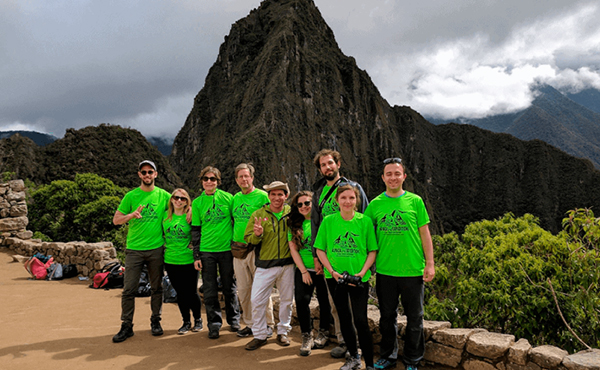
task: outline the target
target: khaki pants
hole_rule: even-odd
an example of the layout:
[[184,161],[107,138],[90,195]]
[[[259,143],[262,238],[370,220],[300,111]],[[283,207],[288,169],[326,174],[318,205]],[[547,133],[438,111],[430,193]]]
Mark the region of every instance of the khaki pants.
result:
[[[248,327],[252,327],[253,324],[251,294],[256,268],[255,263],[255,252],[252,251],[243,259],[234,258],[233,262],[237,285],[238,297],[242,312],[242,319]],[[274,327],[273,303],[271,297],[269,297],[266,313],[267,326]]]

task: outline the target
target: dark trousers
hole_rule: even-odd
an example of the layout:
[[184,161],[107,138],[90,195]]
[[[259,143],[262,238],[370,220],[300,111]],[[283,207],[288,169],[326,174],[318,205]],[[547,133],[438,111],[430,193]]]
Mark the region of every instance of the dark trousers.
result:
[[314,284],[310,285],[305,284],[302,279],[302,274],[298,268],[296,268],[295,275],[294,293],[296,304],[296,309],[302,333],[312,332],[312,321],[310,315],[310,304],[313,293],[316,288],[317,298],[319,303],[320,321],[319,327],[323,330],[329,330],[331,319],[331,308],[329,303],[328,294],[326,283],[323,275],[318,275],[313,271],[308,271]]
[[406,365],[417,365],[424,355],[425,350],[423,324],[423,317],[424,285],[422,276],[412,277],[396,277],[376,274],[376,290],[379,302],[380,316],[380,332],[382,336],[380,347],[381,358],[397,358],[397,335],[398,331],[397,320],[399,297],[405,314],[407,318],[407,323],[402,360]]
[[177,294],[177,304],[184,322],[191,322],[190,310],[192,312],[194,319],[201,319],[201,301],[198,292],[197,286],[198,282],[199,272],[194,268],[194,264],[178,265],[165,263],[165,269],[174,288]]
[[138,289],[141,272],[144,265],[146,265],[148,270],[148,276],[151,287],[151,320],[161,320],[162,298],[162,287],[164,252],[164,247],[143,251],[126,249],[124,281],[124,285],[121,304],[122,310],[121,320],[132,325],[135,307],[135,295]]
[[337,283],[336,279],[327,279],[327,283],[333,298],[339,317],[342,334],[350,354],[354,356],[359,352],[357,347],[355,327],[358,332],[358,336],[362,353],[366,366],[373,366],[373,344],[372,335],[369,328],[367,316],[367,308],[369,293],[369,287],[368,283],[362,283],[355,287]]
[[236,292],[236,286],[234,278],[233,257],[230,250],[223,252],[201,252],[202,273],[203,285],[204,303],[207,315],[208,326],[209,330],[214,329],[220,329],[222,325],[222,320],[221,307],[218,298],[218,287],[217,276],[220,275],[223,288],[223,293],[225,300],[225,308],[227,321],[229,325],[238,324],[240,318],[239,305]]

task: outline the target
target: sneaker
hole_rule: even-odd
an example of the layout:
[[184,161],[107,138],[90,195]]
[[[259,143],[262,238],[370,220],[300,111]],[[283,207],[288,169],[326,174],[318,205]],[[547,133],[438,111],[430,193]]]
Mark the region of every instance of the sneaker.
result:
[[274,328],[271,326],[267,326],[267,338],[271,338],[272,337],[274,332]]
[[237,334],[238,337],[247,337],[253,334],[252,331],[252,329],[250,327],[246,326],[245,328],[238,331]]
[[374,364],[375,369],[381,370],[394,368],[397,366],[397,362],[395,359],[391,359],[381,358]]
[[332,349],[330,353],[331,357],[336,358],[343,358],[346,356],[347,348],[345,342],[341,342],[336,347]]
[[321,329],[320,329],[317,334],[316,338],[314,339],[314,343],[313,348],[320,349],[324,348],[328,343],[329,339],[329,331]]
[[366,366],[365,370],[374,370],[376,369],[372,366]]
[[354,356],[349,355],[346,357],[346,361],[345,364],[340,367],[340,370],[357,370],[361,368],[361,357],[358,353]]
[[219,338],[220,334],[219,333],[219,329],[213,328],[215,329],[209,329],[208,338],[213,339],[215,339]]
[[240,323],[233,323],[235,324],[231,324],[229,330],[232,332],[238,332],[241,328],[239,324]]
[[187,321],[184,321],[182,326],[179,328],[177,333],[180,335],[182,335],[189,332],[191,329],[191,322]]
[[279,345],[284,346],[288,346],[290,345],[290,341],[286,334],[278,334],[277,337],[277,341]]
[[120,343],[133,336],[134,334],[133,329],[132,331],[133,324],[127,323],[123,322],[125,323],[122,323],[120,331],[114,336],[113,335],[112,341],[115,343]]
[[413,365],[406,365],[406,370],[418,370],[417,366]]
[[255,350],[261,347],[267,343],[267,339],[260,339],[254,338],[253,340],[248,343],[245,347],[246,350]]
[[160,323],[160,320],[152,320],[151,323],[151,331],[153,336],[159,336],[163,335],[163,330]]
[[312,333],[308,332],[304,333],[302,333],[302,343],[300,349],[300,355],[303,356],[307,356],[311,354],[311,350],[313,346],[314,343]]
[[202,330],[203,328],[203,322],[201,318],[199,319],[195,319],[193,328],[191,329],[193,333],[194,332],[198,332]]

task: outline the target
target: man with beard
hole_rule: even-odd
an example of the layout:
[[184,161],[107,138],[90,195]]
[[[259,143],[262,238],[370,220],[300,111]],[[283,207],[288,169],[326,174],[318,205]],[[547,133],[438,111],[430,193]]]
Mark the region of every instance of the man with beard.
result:
[[[324,218],[329,215],[339,213],[340,209],[338,204],[335,199],[336,197],[337,189],[340,185],[349,184],[358,189],[360,196],[360,201],[357,205],[358,212],[363,213],[368,204],[368,200],[362,188],[358,183],[351,181],[340,175],[339,170],[341,163],[341,156],[339,152],[327,149],[323,149],[316,154],[313,162],[323,177],[313,185],[313,193],[311,217],[311,232],[312,236],[311,240],[314,242],[320,226]],[[330,293],[329,298],[332,310],[332,315],[334,319],[336,334],[338,341],[338,346],[332,349],[330,353],[333,358],[341,358],[345,356],[347,349],[341,331],[339,319]],[[314,342],[315,348],[322,348],[327,344],[329,333],[322,330],[320,330]],[[315,271],[319,274],[323,274],[323,268],[319,260],[316,255],[316,251],[313,250],[313,254],[315,263]]]
[[266,204],[252,214],[245,231],[245,241],[250,244],[257,245],[255,260],[256,268],[251,295],[253,324],[252,329],[254,339],[245,346],[246,350],[256,350],[267,343],[268,332],[266,318],[266,310],[273,286],[276,285],[280,294],[279,321],[277,328],[277,343],[282,346],[290,346],[288,335],[291,330],[291,321],[294,281],[294,263],[289,247],[287,218],[290,212],[290,205],[284,204],[289,194],[288,184],[279,181],[275,181],[262,187],[268,192],[270,204]]
[[170,196],[168,192],[155,186],[155,180],[157,176],[156,166],[152,161],[144,160],[139,165],[138,175],[141,180],[141,185],[126,194],[120,204],[113,218],[113,224],[118,225],[129,223],[127,239],[125,263],[126,267],[122,297],[121,329],[112,339],[114,343],[122,342],[135,334],[132,329],[135,304],[135,295],[138,289],[140,277],[143,266],[147,266],[151,289],[151,332],[153,336],[159,336],[163,334],[163,330],[160,324],[162,304],[162,287],[164,252],[165,241],[162,229],[162,224]]
[[[255,254],[254,250],[247,251],[253,246],[247,244],[244,239],[244,233],[250,219],[251,214],[269,202],[268,194],[263,190],[256,188],[253,184],[255,168],[250,164],[246,163],[241,163],[235,169],[235,179],[241,191],[235,194],[233,198],[232,211],[234,222],[232,251],[234,254],[234,268],[237,285],[238,296],[242,310],[242,318],[247,326],[237,332],[237,337],[246,337],[252,335],[252,328],[253,323],[252,314],[252,305],[250,298],[256,268],[255,261]],[[268,305],[266,310],[268,330],[267,337],[272,336],[274,325],[274,321],[272,300],[269,295]]]

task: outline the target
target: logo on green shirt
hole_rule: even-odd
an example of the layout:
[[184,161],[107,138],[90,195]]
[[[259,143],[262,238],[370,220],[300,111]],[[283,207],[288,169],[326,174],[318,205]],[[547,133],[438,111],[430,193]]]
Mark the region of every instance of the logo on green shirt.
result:
[[137,220],[139,220],[139,222],[152,222],[158,219],[158,214],[156,210],[158,208],[158,204],[154,203],[147,203],[142,210],[141,213],[142,218]]
[[359,248],[355,240],[356,238],[360,238],[360,235],[351,232],[347,232],[346,234],[340,236],[334,240],[334,245],[331,251],[338,256],[352,256],[360,253]]
[[398,210],[394,210],[391,214],[387,214],[379,221],[378,226],[378,230],[383,233],[389,235],[399,235],[409,230],[406,222],[402,218],[402,211]]
[[243,203],[236,207],[233,211],[234,220],[237,222],[243,221],[247,221],[250,217],[252,213],[248,211],[248,205],[244,203]]
[[180,240],[185,239],[188,237],[182,226],[180,224],[177,224],[170,226],[165,230],[166,238],[170,240]]
[[205,213],[204,222],[209,223],[214,223],[216,224],[226,218],[225,212],[222,211],[221,208],[225,208],[228,206],[216,204],[212,204],[214,205],[208,209],[206,215]]

